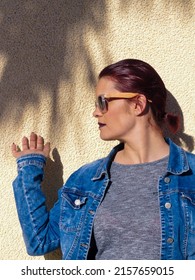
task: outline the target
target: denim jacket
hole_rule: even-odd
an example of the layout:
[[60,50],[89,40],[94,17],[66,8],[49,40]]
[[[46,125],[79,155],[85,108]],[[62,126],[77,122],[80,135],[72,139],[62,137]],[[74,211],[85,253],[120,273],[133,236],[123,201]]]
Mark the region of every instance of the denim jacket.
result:
[[[18,175],[13,184],[16,203],[19,218],[28,254],[33,255],[43,255],[61,246],[62,258],[67,260],[74,259],[84,260],[88,258],[93,248],[93,240],[92,236],[94,219],[97,209],[104,197],[106,191],[110,183],[110,176],[109,172],[110,166],[115,155],[119,150],[123,148],[123,144],[119,144],[110,152],[108,156],[83,166],[71,175],[63,187],[59,190],[58,199],[53,208],[48,212],[45,205],[45,198],[41,190],[41,182],[43,178],[43,171],[46,160],[43,156],[34,154],[21,157],[17,160],[18,170]],[[170,139],[167,139],[170,149],[169,161],[166,174],[159,178],[158,190],[161,224],[161,259],[167,259],[171,260],[182,259],[195,259],[195,155],[185,151],[172,142]]]

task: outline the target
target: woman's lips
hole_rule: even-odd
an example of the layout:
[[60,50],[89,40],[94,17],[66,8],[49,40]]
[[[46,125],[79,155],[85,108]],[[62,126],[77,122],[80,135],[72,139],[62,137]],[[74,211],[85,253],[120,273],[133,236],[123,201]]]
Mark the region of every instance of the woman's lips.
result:
[[99,128],[101,128],[105,126],[106,124],[98,122]]

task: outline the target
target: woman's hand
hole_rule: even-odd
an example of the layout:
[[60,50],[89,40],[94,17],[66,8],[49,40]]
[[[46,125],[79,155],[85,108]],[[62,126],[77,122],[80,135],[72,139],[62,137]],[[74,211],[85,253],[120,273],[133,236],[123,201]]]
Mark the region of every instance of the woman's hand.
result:
[[46,156],[44,157],[49,157],[50,149],[50,144],[48,141],[45,145],[44,142],[44,138],[40,136],[38,136],[33,132],[32,132],[29,139],[27,137],[23,137],[22,140],[22,149],[21,149],[14,143],[13,143],[11,148],[12,152],[12,155],[16,158],[30,154],[38,154]]

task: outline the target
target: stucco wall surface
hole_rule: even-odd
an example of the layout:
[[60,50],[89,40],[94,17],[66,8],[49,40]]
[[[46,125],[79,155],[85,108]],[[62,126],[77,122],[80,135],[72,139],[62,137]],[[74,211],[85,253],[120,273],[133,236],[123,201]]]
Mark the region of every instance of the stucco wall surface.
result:
[[54,259],[60,257],[58,252],[35,258],[27,255],[23,241],[15,206],[12,188],[12,182],[17,174],[15,161],[10,152],[10,145],[14,142],[19,144],[23,135],[28,136],[32,130],[39,134],[52,143],[52,153],[46,169],[45,182],[43,187],[48,200],[49,208],[53,205],[59,188],[72,172],[83,164],[105,155],[115,143],[105,143],[99,139],[99,133],[96,120],[91,117],[94,107],[94,89],[99,71],[106,65],[125,58],[137,58],[147,61],[156,69],[163,79],[169,93],[169,102],[168,109],[181,115],[182,124],[180,132],[173,139],[190,151],[194,151],[195,121],[195,73],[195,0],[167,0],[93,0],[58,0],[54,1],[44,0],[40,1],[0,0],[0,6],[0,150],[0,259]]

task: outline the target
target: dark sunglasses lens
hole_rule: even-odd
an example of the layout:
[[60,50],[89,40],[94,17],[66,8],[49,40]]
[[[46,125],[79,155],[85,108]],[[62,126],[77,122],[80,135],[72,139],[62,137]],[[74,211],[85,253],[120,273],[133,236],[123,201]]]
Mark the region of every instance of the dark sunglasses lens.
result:
[[107,110],[107,107],[105,98],[103,96],[99,96],[97,102],[98,102],[98,106],[101,111],[104,112]]

